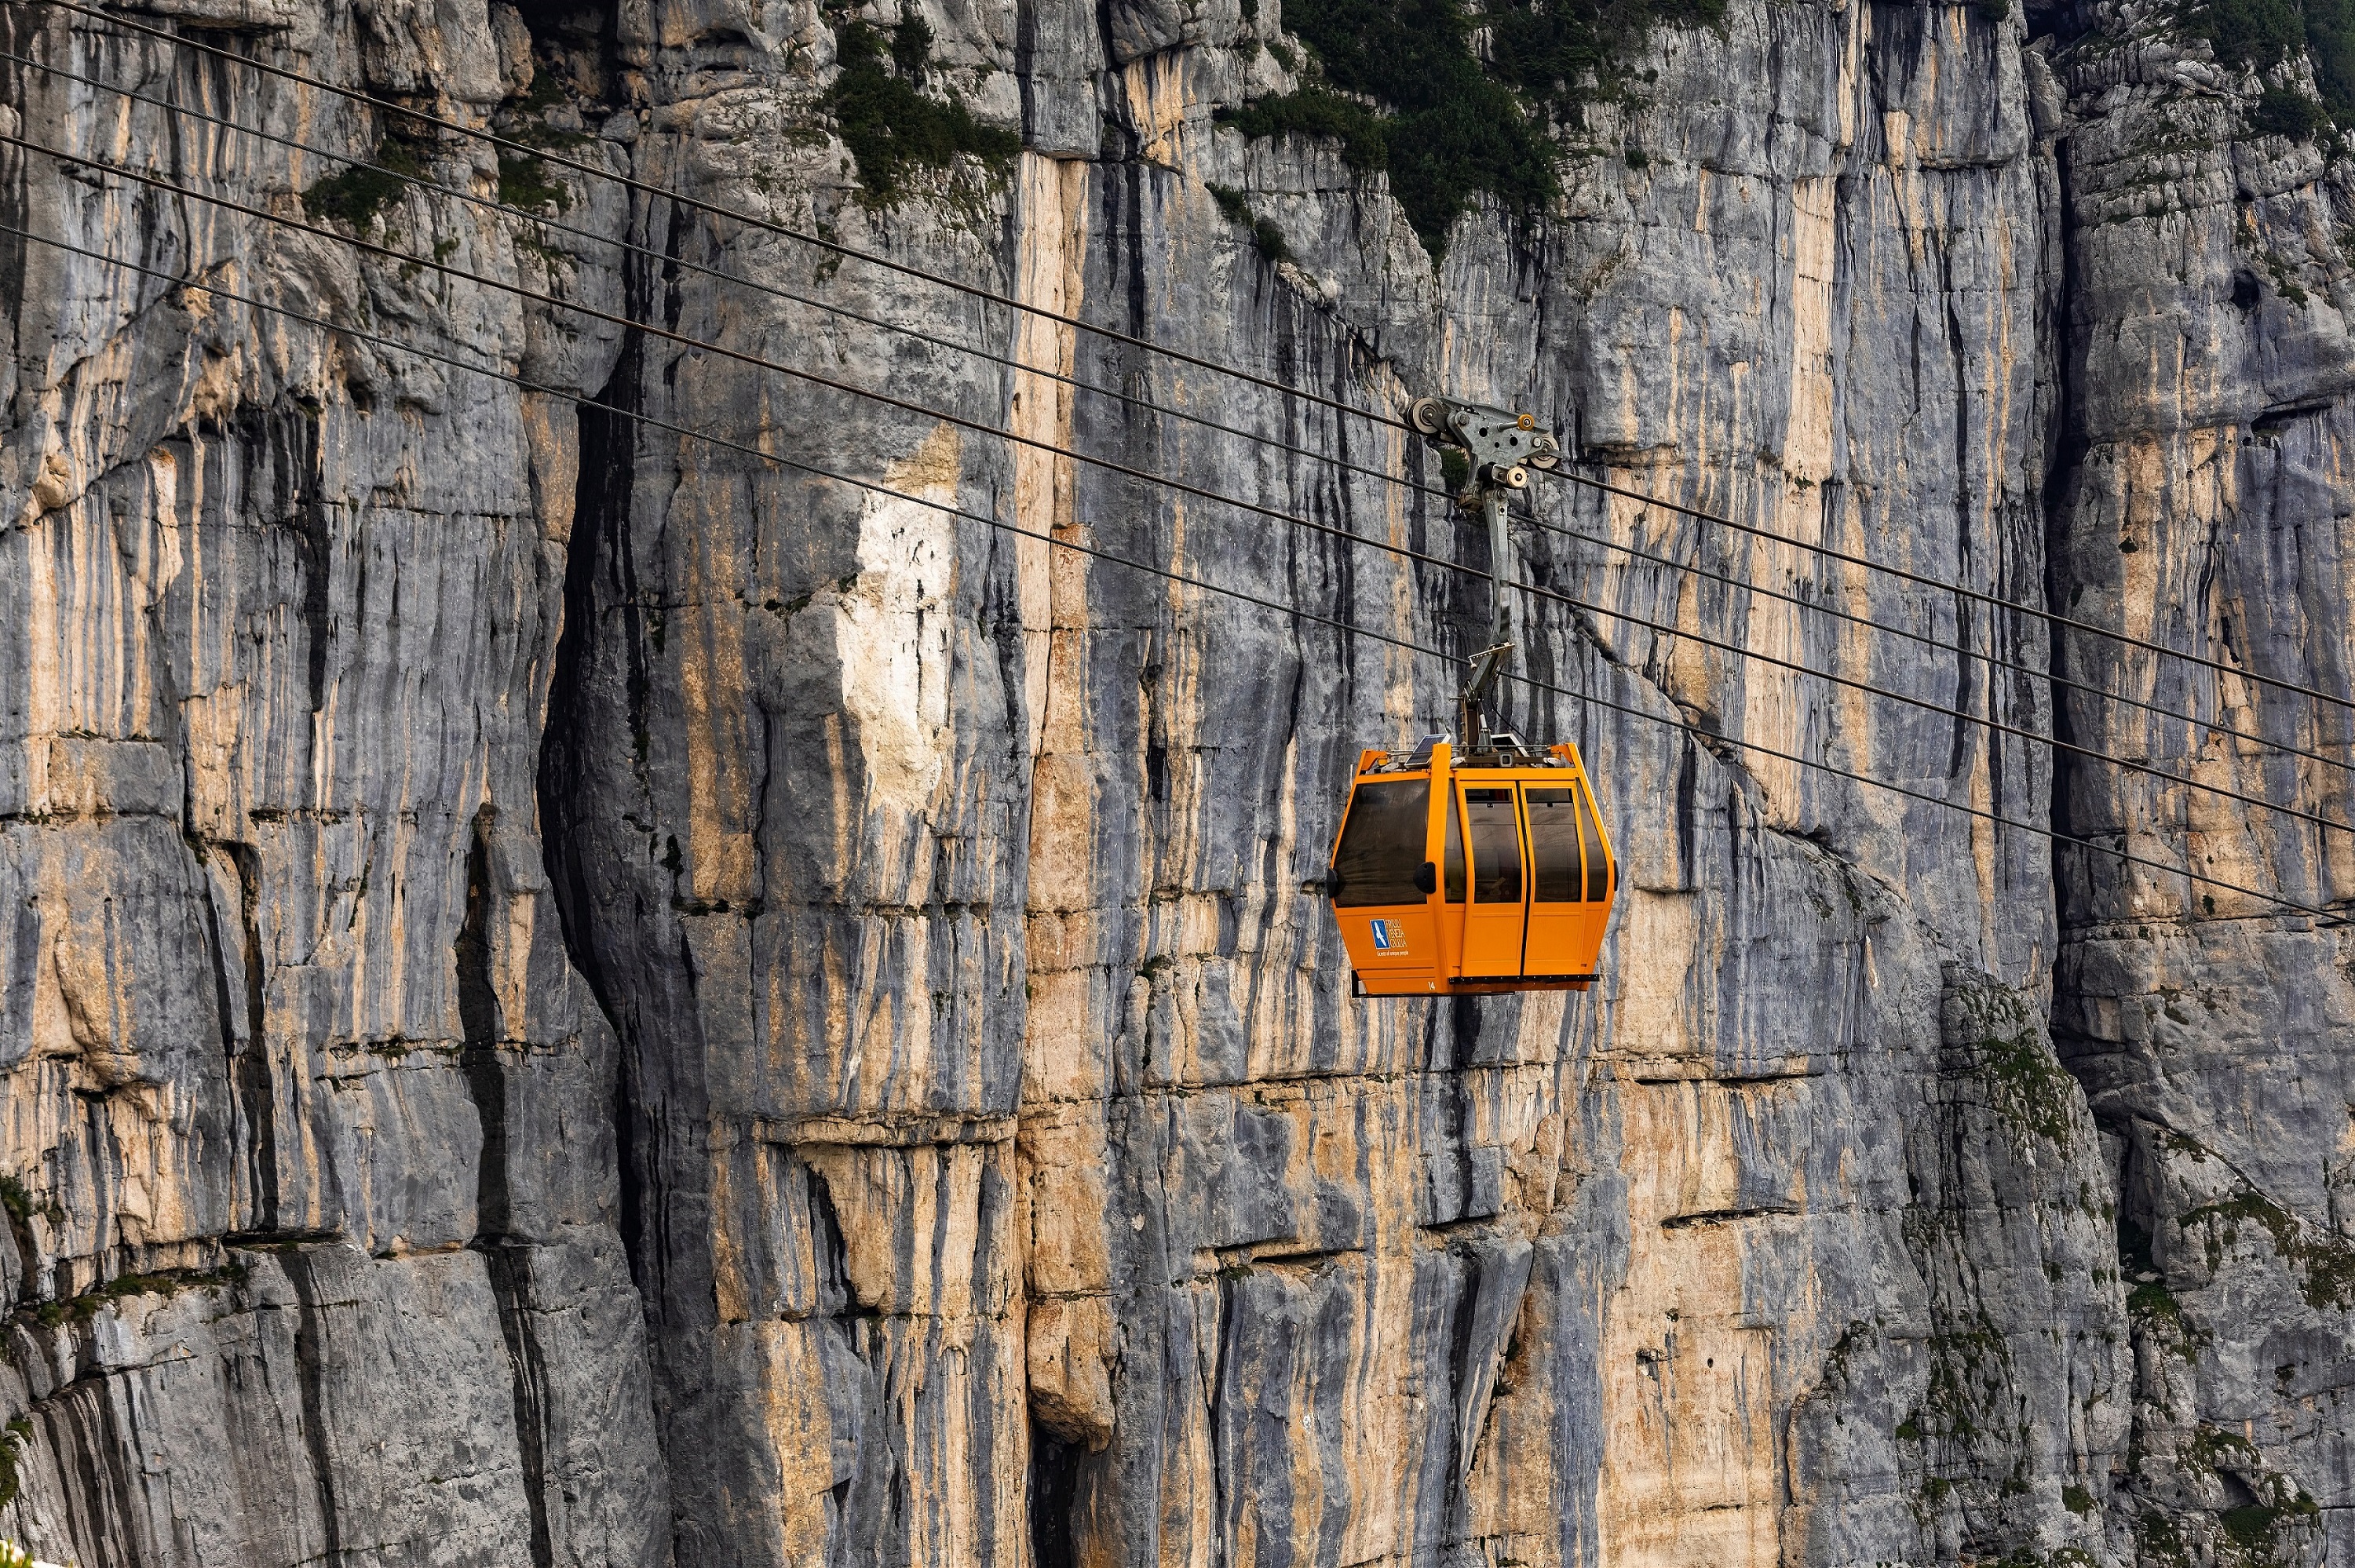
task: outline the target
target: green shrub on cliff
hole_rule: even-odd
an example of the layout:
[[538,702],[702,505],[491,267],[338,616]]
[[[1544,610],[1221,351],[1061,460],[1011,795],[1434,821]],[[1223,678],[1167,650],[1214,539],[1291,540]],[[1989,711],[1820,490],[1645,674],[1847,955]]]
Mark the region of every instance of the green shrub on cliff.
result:
[[[21,1485],[18,1466],[19,1452],[33,1434],[29,1418],[17,1416],[0,1428],[0,1507],[6,1507],[16,1499]],[[0,1568],[14,1568],[15,1563],[30,1562],[9,1542],[0,1540]]]
[[2264,72],[2304,52],[2310,58],[2322,102],[2318,110],[2301,94],[2277,87],[2266,90],[2255,111],[2256,129],[2262,133],[2308,136],[2332,124],[2341,129],[2355,128],[2355,0],[2205,0],[2197,14],[2197,26],[2224,63]]
[[2274,88],[2266,90],[2251,116],[2252,128],[2261,134],[2281,135],[2295,140],[2308,140],[2330,128],[2332,119],[2325,107],[2305,93],[2293,89]]
[[885,204],[904,194],[909,178],[919,170],[945,168],[964,154],[1003,166],[1020,152],[1020,138],[1013,132],[979,124],[954,95],[944,103],[920,91],[934,36],[922,18],[911,16],[895,26],[888,44],[882,33],[864,22],[847,22],[836,35],[840,74],[822,101],[836,119],[838,134],[855,160],[859,183],[873,201]]
[[1438,257],[1450,227],[1483,194],[1522,214],[1541,207],[1559,192],[1558,154],[1547,122],[1573,120],[1582,102],[1620,90],[1619,64],[1656,22],[1713,23],[1721,18],[1724,0],[1512,0],[1476,18],[1492,35],[1487,66],[1472,51],[1474,20],[1458,0],[1296,0],[1285,9],[1286,26],[1314,54],[1312,79],[1294,92],[1260,99],[1220,117],[1252,137],[1293,132],[1337,139],[1349,165],[1361,173],[1388,172],[1391,188],[1427,249]]
[[1358,101],[1313,82],[1294,92],[1260,98],[1240,110],[1222,110],[1217,117],[1253,139],[1287,133],[1338,140],[1345,161],[1361,175],[1384,170],[1389,166],[1388,119]]
[[2201,30],[2213,45],[2220,59],[2262,69],[2282,61],[2305,45],[2306,27],[2298,0],[2208,0],[2201,16]]
[[1207,186],[1226,219],[1251,230],[1257,247],[1263,258],[1271,263],[1279,263],[1291,259],[1291,253],[1280,229],[1269,218],[1253,217],[1245,195],[1235,188],[1209,182]]
[[1495,74],[1532,98],[1546,102],[1558,119],[1570,119],[1586,99],[1613,90],[1626,57],[1644,41],[1654,26],[1721,26],[1725,16],[1725,0],[1511,0],[1491,14]]
[[394,136],[383,137],[373,155],[374,167],[353,164],[306,187],[301,195],[305,210],[315,218],[341,222],[360,232],[365,232],[379,212],[407,193],[411,179],[424,176],[424,165],[413,150]]

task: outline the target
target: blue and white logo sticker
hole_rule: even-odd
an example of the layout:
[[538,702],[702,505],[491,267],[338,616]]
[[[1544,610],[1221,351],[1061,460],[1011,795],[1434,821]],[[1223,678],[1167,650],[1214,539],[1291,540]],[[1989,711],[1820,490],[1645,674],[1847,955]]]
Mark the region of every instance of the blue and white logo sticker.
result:
[[1402,955],[1406,953],[1406,936],[1402,923],[1377,918],[1370,922],[1371,933],[1376,950],[1382,953]]

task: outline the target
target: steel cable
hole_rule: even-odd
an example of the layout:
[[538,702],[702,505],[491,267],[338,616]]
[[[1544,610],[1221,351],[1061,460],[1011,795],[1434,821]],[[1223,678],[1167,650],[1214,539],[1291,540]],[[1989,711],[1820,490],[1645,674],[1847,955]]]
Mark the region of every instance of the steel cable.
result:
[[1951,593],[1987,605],[2235,677],[2355,711],[2355,700],[2261,673],[2061,614],[1849,553],[1832,546],[1805,542],[1769,530],[1616,484],[1557,469],[1552,477],[1744,534],[1753,535],[1945,593]]
[[[650,185],[542,148],[441,117],[69,0],[33,0],[55,8],[150,37],[466,137],[473,138],[693,209],[771,232],[1100,336],[1395,429],[1412,429],[1395,418],[1021,301],[736,209]],[[2047,622],[2354,711],[2355,701],[2092,623],[1787,535],[1567,470],[1556,469],[1555,478],[1767,539],[1913,583],[2037,618]]]
[[[857,310],[526,210],[425,176],[316,145],[1,49],[0,58],[229,132],[372,173],[529,224],[746,288],[883,331],[977,358],[1286,452],[1454,503],[1450,491],[1327,453],[1302,453],[1288,442],[1056,371],[1044,369],[974,344],[964,343],[862,313]],[[1815,600],[1545,520],[1533,506],[1521,521],[1542,531],[1795,605],[1798,608],[2102,698],[2262,747],[2355,774],[2355,764],[2061,675],[1964,644],[1955,643]]]
[[2272,740],[2153,703],[2118,694],[1963,644],[1948,642],[1911,629],[1879,620],[1798,595],[1620,543],[1529,518],[1536,526],[1653,563],[1669,570],[1715,581],[1743,592],[1760,595],[1877,631],[2030,677],[2286,755],[2307,759],[2355,775],[2355,764],[2286,742]]
[[1453,500],[1450,491],[1327,452],[1306,452],[1284,440],[1068,374],[1037,366],[984,346],[942,336],[905,323],[884,321],[846,305],[802,294],[783,287],[588,228],[350,154],[337,152],[186,105],[179,104],[0,48],[0,58],[315,158],[326,159],[495,212],[547,231],[567,235],[806,307],[911,340],[962,354],[1207,429],[1415,492]]
[[[1462,662],[1441,649],[1066,539],[1018,527],[997,518],[834,471],[495,368],[293,310],[183,275],[0,222],[0,232],[53,248],[336,334],[572,403],[791,470],[978,524],[1004,533],[1130,569],[1455,665]],[[1673,729],[1704,751],[1719,745],[1766,757],[2153,871],[2278,906],[2290,912],[2338,924],[2343,912],[2253,888],[2071,834],[1747,740],[1703,733],[1686,721],[1527,675],[1508,673],[1504,678],[1535,692],[1560,696]]]
[[[1015,431],[639,320],[563,299],[425,256],[417,255],[183,185],[107,160],[69,154],[2,132],[0,143],[103,172],[410,267],[425,270],[677,344],[692,351],[711,354],[907,412],[1096,466],[1127,478],[1370,547],[1402,559],[1468,576],[1489,576],[1462,563],[1380,540]],[[1572,608],[1721,650],[1740,658],[1792,671],[2157,779],[2353,835],[2355,826],[2223,786],[2203,783],[2177,773],[1918,697],[1590,602],[1525,580],[1497,577],[1501,585]]]
[[395,115],[535,158],[710,216],[772,232],[840,256],[963,292],[985,301],[1290,397],[1297,397],[1394,429],[1412,429],[1406,422],[1391,416],[1031,303],[770,219],[648,184],[540,147],[422,111],[367,92],[313,77],[69,0],[33,0],[37,3],[190,48]]
[[[133,31],[428,125],[535,158],[702,213],[771,232],[1064,325],[1288,396],[1299,397],[1394,429],[1412,429],[1396,418],[1024,302],[731,207],[660,187],[531,144],[453,121],[69,0],[32,0],[39,4]],[[1764,528],[1564,469],[1556,469],[1554,478],[1785,545],[1943,592],[1949,592],[2128,646],[2355,711],[2355,699],[2260,673],[2133,635],[1820,545],[1796,540]]]

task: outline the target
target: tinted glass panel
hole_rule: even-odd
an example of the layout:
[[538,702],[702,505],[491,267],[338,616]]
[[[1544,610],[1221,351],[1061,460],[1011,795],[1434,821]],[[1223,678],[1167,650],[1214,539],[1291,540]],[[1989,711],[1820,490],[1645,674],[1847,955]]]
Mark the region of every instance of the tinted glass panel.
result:
[[1609,898],[1611,892],[1611,866],[1602,841],[1590,790],[1582,783],[1579,792],[1581,799],[1580,823],[1586,858],[1585,895],[1586,900],[1600,902]]
[[1508,788],[1465,789],[1464,795],[1472,863],[1475,903],[1519,903],[1523,895],[1518,824],[1512,789]]
[[1525,791],[1536,903],[1563,903],[1579,901],[1581,895],[1580,827],[1575,789],[1566,788],[1528,788]]
[[1461,818],[1456,799],[1451,791],[1447,803],[1447,818],[1444,850],[1445,902],[1463,903],[1465,894],[1465,862]]
[[1415,875],[1424,861],[1427,837],[1429,784],[1427,779],[1369,783],[1357,787],[1335,858],[1334,870],[1340,882],[1333,898],[1337,906],[1354,906],[1423,903],[1426,895],[1414,885]]

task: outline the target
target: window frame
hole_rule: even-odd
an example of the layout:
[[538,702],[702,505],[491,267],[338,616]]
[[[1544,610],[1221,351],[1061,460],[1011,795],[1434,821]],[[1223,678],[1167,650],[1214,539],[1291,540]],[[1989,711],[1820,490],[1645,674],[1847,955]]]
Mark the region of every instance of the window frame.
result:
[[1600,816],[1588,781],[1582,768],[1575,779],[1578,804],[1580,838],[1584,872],[1582,886],[1584,903],[1607,903],[1615,890],[1616,873],[1615,861],[1602,827]]
[[[1561,905],[1585,902],[1582,895],[1590,874],[1586,855],[1586,840],[1580,815],[1583,808],[1573,779],[1560,782],[1520,780],[1519,790],[1527,821],[1526,843],[1531,875],[1529,900],[1531,904]],[[1535,832],[1540,806],[1550,810],[1566,805],[1570,809],[1569,832],[1571,865],[1553,868],[1550,874],[1558,878],[1566,869],[1569,897],[1547,897],[1549,869],[1541,853],[1540,837]]]
[[[1413,886],[1413,879],[1429,858],[1432,779],[1428,773],[1359,780],[1354,784],[1340,832],[1337,836],[1329,872],[1337,880],[1331,896],[1336,908],[1394,907],[1425,903],[1429,895]],[[1412,789],[1420,793],[1419,827],[1412,857],[1400,865],[1398,880],[1378,882],[1376,896],[1352,895],[1352,880],[1343,873],[1344,857],[1350,853],[1349,831],[1359,823],[1361,804],[1372,802],[1371,791]],[[1383,850],[1359,851],[1379,861]],[[1404,895],[1391,896],[1402,888]]]
[[[1527,836],[1518,786],[1508,779],[1497,785],[1462,786],[1469,906],[1488,908],[1526,907],[1529,902],[1529,884]],[[1482,871],[1473,811],[1476,804],[1483,807],[1497,803],[1485,799],[1476,802],[1472,799],[1475,790],[1501,796],[1511,825],[1515,894],[1507,897],[1487,898],[1480,895]]]

